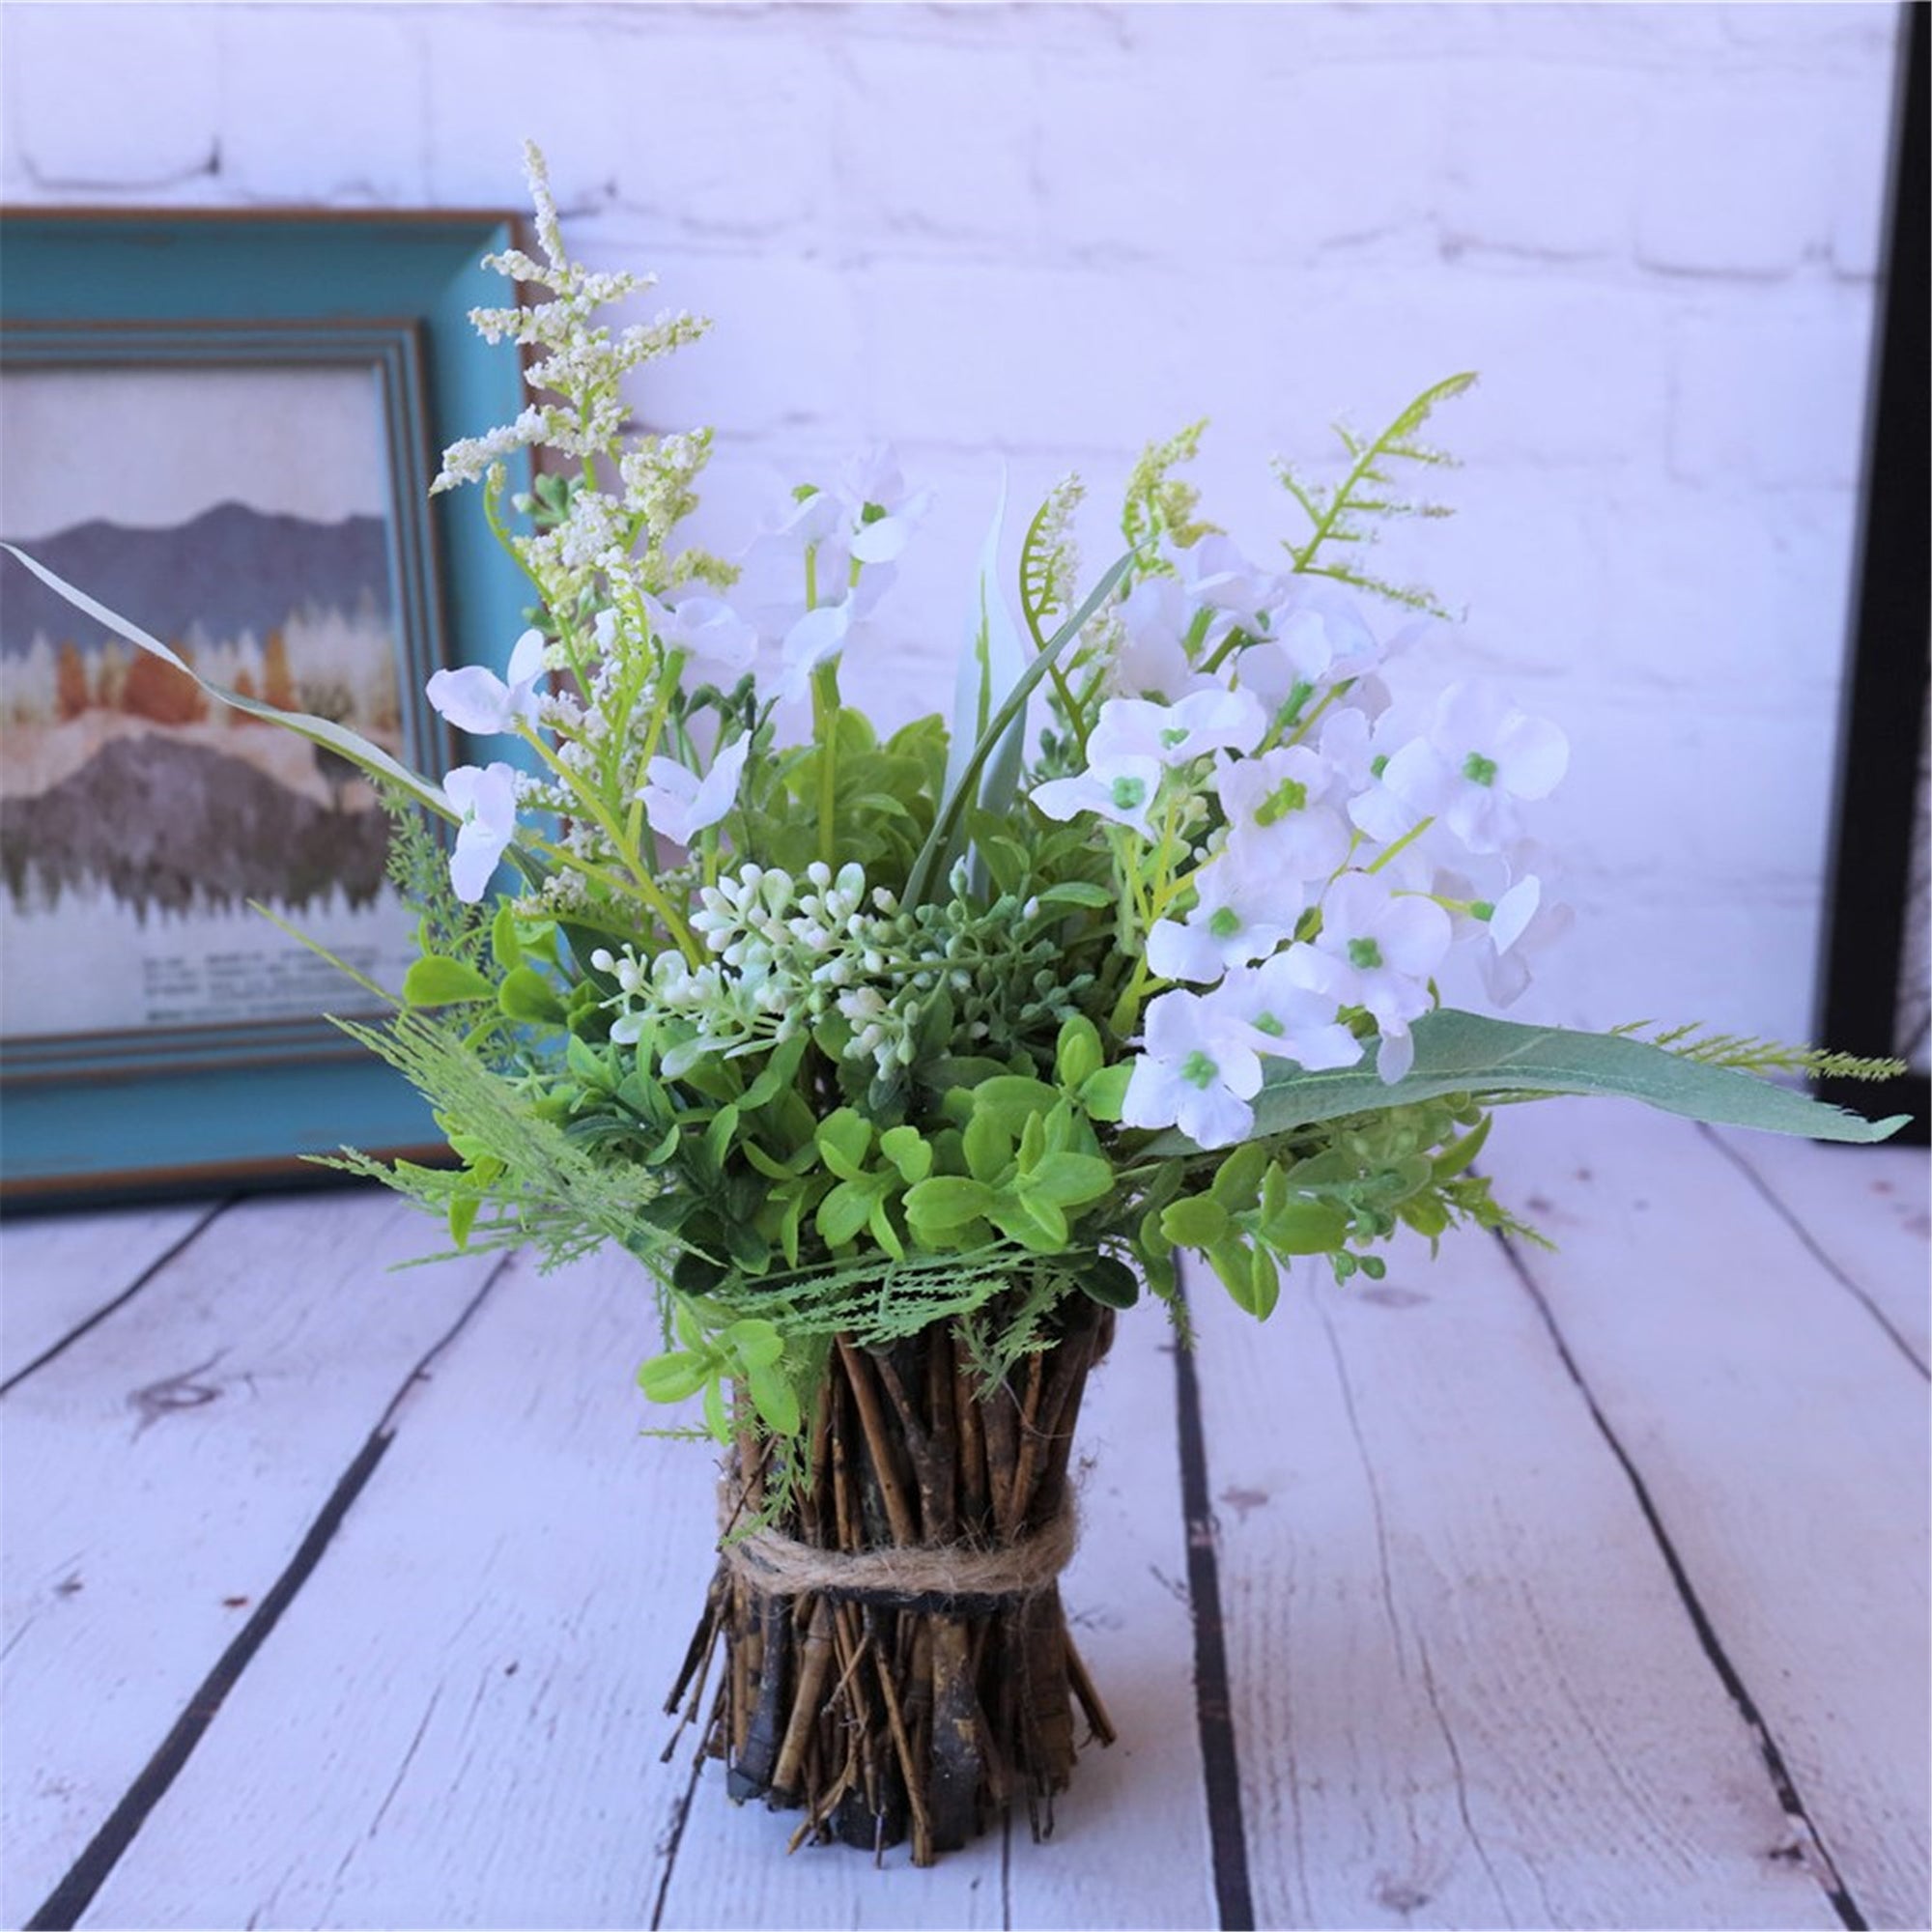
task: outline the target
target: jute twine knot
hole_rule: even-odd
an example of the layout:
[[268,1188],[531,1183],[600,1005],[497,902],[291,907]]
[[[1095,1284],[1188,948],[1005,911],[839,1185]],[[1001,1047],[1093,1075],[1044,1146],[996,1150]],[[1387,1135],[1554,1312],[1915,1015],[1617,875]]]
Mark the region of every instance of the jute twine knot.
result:
[[[807,1594],[913,1611],[961,1615],[985,1614],[1049,1588],[1070,1560],[1077,1543],[1077,1515],[1069,1492],[1053,1518],[1016,1541],[991,1548],[968,1544],[895,1546],[857,1551],[822,1548],[767,1526],[725,1537],[721,1546],[722,1558],[737,1577],[764,1594],[796,1597]],[[721,1524],[728,1531],[743,1503],[734,1484],[721,1488]]]

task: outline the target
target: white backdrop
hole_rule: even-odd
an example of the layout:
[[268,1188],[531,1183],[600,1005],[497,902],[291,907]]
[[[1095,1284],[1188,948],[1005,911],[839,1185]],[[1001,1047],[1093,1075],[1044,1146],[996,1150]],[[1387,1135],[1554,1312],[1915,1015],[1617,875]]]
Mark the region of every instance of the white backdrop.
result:
[[1467,367],[1484,379],[1437,426],[1468,465],[1442,488],[1460,514],[1389,547],[1471,618],[1447,640],[1438,669],[1493,668],[1571,731],[1573,775],[1537,828],[1564,852],[1579,925],[1518,1012],[1601,1024],[1657,1014],[1801,1037],[1810,1027],[1893,72],[1891,6],[12,5],[4,9],[4,194],[10,203],[519,205],[521,137],[548,148],[575,245],[595,262],[658,269],[663,301],[715,314],[715,335],[650,380],[637,402],[654,427],[711,422],[721,435],[704,532],[728,546],[789,483],[858,443],[889,437],[940,501],[893,598],[904,652],[848,668],[847,688],[895,720],[947,701],[966,583],[1004,458],[1023,498],[1076,464],[1105,504],[1140,444],[1206,412],[1208,510],[1257,553],[1296,528],[1266,458],[1318,459],[1333,414],[1373,428],[1430,380]]

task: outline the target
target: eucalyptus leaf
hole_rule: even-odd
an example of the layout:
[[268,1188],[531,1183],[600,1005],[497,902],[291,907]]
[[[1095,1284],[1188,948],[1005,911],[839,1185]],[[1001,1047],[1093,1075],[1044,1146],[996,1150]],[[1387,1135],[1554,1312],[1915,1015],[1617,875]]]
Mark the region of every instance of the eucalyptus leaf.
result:
[[[1270,1138],[1311,1123],[1465,1093],[1492,1100],[1569,1094],[1621,1097],[1707,1122],[1824,1140],[1861,1143],[1883,1141],[1907,1122],[1905,1115],[1871,1122],[1754,1075],[1706,1064],[1624,1036],[1603,1035],[1504,1021],[1447,1008],[1422,1017],[1412,1028],[1415,1055],[1410,1072],[1393,1086],[1382,1083],[1370,1061],[1344,1070],[1311,1074],[1275,1062],[1255,1100],[1254,1140]],[[1157,1158],[1198,1151],[1176,1129],[1158,1134],[1146,1151]]]

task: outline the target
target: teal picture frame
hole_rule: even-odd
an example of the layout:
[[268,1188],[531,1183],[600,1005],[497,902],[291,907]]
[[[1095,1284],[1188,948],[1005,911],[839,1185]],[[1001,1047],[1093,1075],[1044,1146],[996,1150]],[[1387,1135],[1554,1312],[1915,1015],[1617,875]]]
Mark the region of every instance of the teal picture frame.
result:
[[[502,305],[507,285],[481,258],[520,242],[516,216],[492,211],[326,213],[321,212],[0,211],[0,368],[337,367],[371,370],[380,385],[390,515],[384,526],[394,599],[401,740],[410,762],[439,772],[466,754],[422,698],[423,681],[440,663],[501,664],[522,625],[527,586],[471,501],[427,494],[443,446],[516,417],[526,400],[518,348],[482,342],[469,321],[472,307]],[[441,1143],[427,1106],[402,1079],[318,1016],[87,1030],[0,1039],[0,1210],[300,1184],[332,1178],[303,1158],[346,1146],[427,1158]],[[345,1012],[361,996],[345,980]]]

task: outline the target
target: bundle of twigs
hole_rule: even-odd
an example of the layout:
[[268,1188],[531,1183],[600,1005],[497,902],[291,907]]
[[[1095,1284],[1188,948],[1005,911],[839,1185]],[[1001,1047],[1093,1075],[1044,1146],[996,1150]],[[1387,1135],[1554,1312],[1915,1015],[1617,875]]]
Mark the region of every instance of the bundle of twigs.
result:
[[[791,1845],[836,1840],[876,1852],[909,1836],[916,1865],[959,1847],[1023,1798],[1036,1837],[1051,1830],[1053,1796],[1068,1783],[1075,1750],[1075,1704],[1103,1745],[1115,1734],[1069,1634],[1055,1577],[1073,1546],[1069,1462],[1085,1378],[1111,1340],[1112,1313],[1075,1293],[1055,1311],[1052,1341],[989,1388],[963,1336],[942,1323],[876,1352],[838,1340],[821,1383],[797,1479],[775,1489],[768,1449],[744,1438],[726,1463],[722,1561],[667,1710],[702,1722],[701,1750],[725,1760],[729,1796],[805,1811]],[[724,1664],[707,1707],[704,1692],[721,1639]]]

